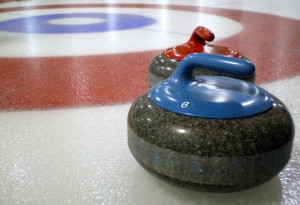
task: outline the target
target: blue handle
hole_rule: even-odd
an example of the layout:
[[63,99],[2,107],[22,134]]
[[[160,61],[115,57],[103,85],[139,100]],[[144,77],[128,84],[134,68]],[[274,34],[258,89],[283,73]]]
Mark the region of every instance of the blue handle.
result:
[[193,70],[197,67],[205,68],[211,71],[219,72],[236,76],[250,76],[254,75],[255,71],[255,67],[250,61],[242,59],[230,57],[223,56],[214,54],[198,53],[194,53],[185,57],[178,66],[171,76],[172,80],[177,82],[182,80],[187,81],[194,79],[193,76]]
[[179,114],[203,118],[226,119],[250,117],[265,112],[273,107],[274,100],[268,92],[254,84],[239,80],[220,76],[193,76],[193,70],[197,67],[202,67],[214,71],[221,72],[233,75],[244,76],[253,75],[255,69],[253,64],[248,61],[219,55],[207,54],[190,54],[180,62],[177,68],[168,79],[158,84],[150,90],[150,99],[159,106],[165,109]]

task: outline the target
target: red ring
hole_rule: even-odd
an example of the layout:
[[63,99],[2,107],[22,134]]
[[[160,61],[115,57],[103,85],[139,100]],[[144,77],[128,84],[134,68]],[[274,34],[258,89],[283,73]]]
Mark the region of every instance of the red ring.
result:
[[[26,58],[0,58],[1,71],[0,76],[0,88],[2,92],[0,109],[22,109],[57,108],[75,106],[86,106],[128,102],[133,100],[140,94],[147,89],[147,67],[149,62],[159,51],[147,51],[122,54],[90,56],[72,57]],[[256,83],[264,83],[297,75],[300,71],[300,62],[299,55],[300,41],[299,37],[300,29],[300,21],[278,16],[251,12],[226,9],[173,5],[137,4],[74,4],[72,5],[49,5],[25,7],[5,8],[0,9],[1,12],[42,9],[65,8],[111,7],[130,8],[149,8],[201,12],[222,16],[241,22],[244,26],[244,30],[236,35],[218,42],[216,44],[226,46],[238,50],[251,60],[256,65],[257,73]]]

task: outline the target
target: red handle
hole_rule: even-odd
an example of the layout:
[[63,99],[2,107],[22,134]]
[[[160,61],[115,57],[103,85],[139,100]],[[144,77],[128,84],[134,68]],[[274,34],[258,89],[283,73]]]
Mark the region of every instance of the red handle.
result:
[[196,28],[193,33],[189,41],[192,41],[196,43],[196,42],[203,41],[203,39],[205,44],[205,40],[206,41],[210,42],[214,40],[215,37],[213,32],[206,28],[201,26],[200,26]]
[[223,46],[211,45],[206,43],[206,42],[210,42],[214,40],[215,36],[213,32],[206,28],[202,26],[198,26],[200,27],[195,28],[189,40],[189,41],[184,44],[169,48],[164,51],[164,55],[169,58],[174,59],[179,61],[181,60],[186,56],[192,53],[208,53],[234,57],[239,58],[241,57],[241,54],[238,52]]

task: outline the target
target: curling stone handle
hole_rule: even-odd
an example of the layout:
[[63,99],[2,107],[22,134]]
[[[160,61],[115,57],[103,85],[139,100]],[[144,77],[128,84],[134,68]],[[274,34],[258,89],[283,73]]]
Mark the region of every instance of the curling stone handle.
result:
[[255,66],[249,61],[242,59],[223,56],[214,54],[198,53],[194,53],[185,57],[178,65],[178,66],[171,76],[171,80],[175,83],[183,82],[187,83],[194,79],[193,70],[197,67],[208,69],[208,70],[222,73],[237,76],[252,76],[255,71]]
[[198,26],[200,27],[195,28],[189,40],[190,43],[196,44],[200,44],[205,45],[206,40],[207,41],[210,42],[214,40],[215,37],[213,32],[206,28],[202,26]]

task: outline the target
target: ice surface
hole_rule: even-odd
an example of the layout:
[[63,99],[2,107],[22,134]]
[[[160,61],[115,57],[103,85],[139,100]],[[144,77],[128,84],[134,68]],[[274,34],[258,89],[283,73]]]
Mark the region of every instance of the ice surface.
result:
[[[275,178],[269,182],[256,188],[240,192],[225,194],[198,193],[170,185],[152,176],[136,163],[127,146],[127,114],[130,104],[126,105],[52,110],[0,112],[0,204],[135,204],[242,204],[280,204],[284,205],[299,204],[300,168],[300,151],[299,134],[296,132],[293,156],[287,167]],[[278,97],[287,105],[293,116],[296,126],[298,131],[300,118],[299,107],[300,93],[298,89],[300,85],[299,76],[291,79],[280,81],[262,86]]]

